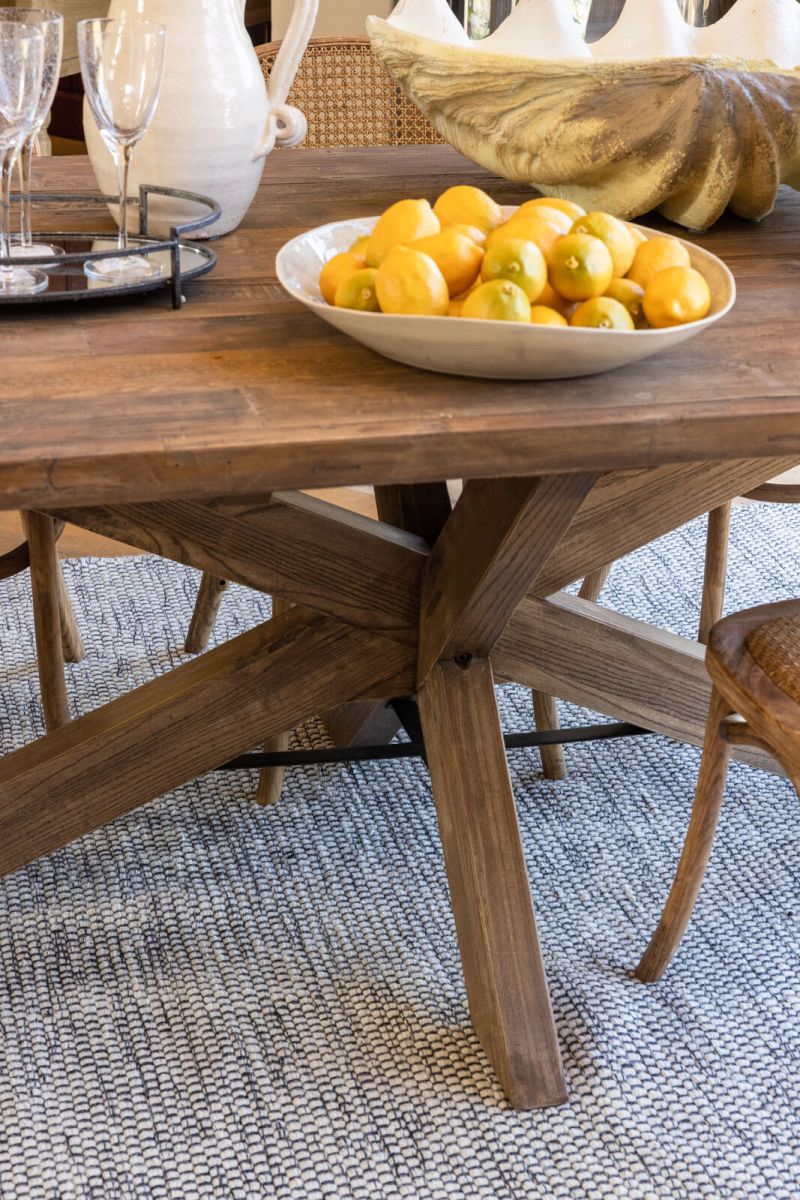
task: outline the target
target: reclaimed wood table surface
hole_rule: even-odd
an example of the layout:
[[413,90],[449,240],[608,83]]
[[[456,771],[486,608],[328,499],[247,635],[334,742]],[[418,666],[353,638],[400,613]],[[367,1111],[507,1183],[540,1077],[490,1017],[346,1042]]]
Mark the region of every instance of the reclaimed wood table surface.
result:
[[[475,180],[508,204],[526,198],[520,186],[490,178],[446,147],[275,153],[245,226],[219,243],[218,271],[187,288],[188,304],[177,314],[164,297],[0,314],[0,506],[44,513],[275,595],[293,606],[290,611],[18,751],[0,762],[0,873],[8,873],[336,705],[418,694],[473,1027],[513,1105],[531,1107],[563,1102],[566,1092],[494,693],[494,680],[513,680],[680,739],[700,742],[710,693],[700,646],[562,592],[566,585],[800,462],[800,341],[795,334],[800,198],[786,191],[775,214],[758,227],[728,218],[702,241],[732,265],[741,289],[736,312],[711,332],[669,354],[613,374],[563,382],[497,383],[439,376],[396,365],[352,343],[289,300],[275,282],[274,255],[284,240],[313,225],[377,212],[402,195],[435,196],[448,185]],[[297,489],[376,484],[381,521],[354,515]],[[86,190],[92,182],[85,160],[54,160],[43,167],[47,190]],[[443,480],[467,480],[452,512]],[[750,760],[769,768],[772,762],[755,749]]]

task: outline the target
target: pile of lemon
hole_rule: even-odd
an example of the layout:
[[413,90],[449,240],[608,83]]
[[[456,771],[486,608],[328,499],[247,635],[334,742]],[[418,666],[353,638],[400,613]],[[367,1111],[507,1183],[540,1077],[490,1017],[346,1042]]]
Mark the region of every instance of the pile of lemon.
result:
[[337,254],[323,266],[319,282],[323,298],[331,305],[360,311],[501,320],[544,325],[623,330],[672,327],[703,319],[711,308],[711,295],[705,278],[693,268],[687,248],[674,237],[656,236],[648,239],[635,227],[603,212],[586,213],[580,206],[563,199],[543,197],[524,203],[508,221],[494,199],[478,188],[464,185],[447,189],[432,207],[427,200],[403,199],[383,212],[370,236],[360,238],[347,252]]

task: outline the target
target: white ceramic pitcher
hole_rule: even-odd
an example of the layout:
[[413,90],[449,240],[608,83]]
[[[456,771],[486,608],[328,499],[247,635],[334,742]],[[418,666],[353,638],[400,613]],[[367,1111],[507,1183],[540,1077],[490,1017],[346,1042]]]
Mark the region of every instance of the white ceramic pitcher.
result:
[[[217,236],[237,228],[251,205],[262,176],[265,158],[275,146],[294,146],[303,139],[307,128],[303,114],[286,104],[288,93],[314,26],[319,0],[295,0],[292,19],[266,89],[261,68],[245,28],[245,0],[111,0],[109,18],[139,17],[162,23],[167,29],[165,74],[160,101],[152,126],[138,146],[132,164],[129,195],[136,195],[141,182],[196,192],[216,199],[222,207],[221,219],[206,231],[206,236]],[[87,104],[84,108],[84,128],[90,156],[100,189],[107,195],[114,195],[118,186],[114,159],[101,137]],[[165,234],[171,225],[201,215],[196,206],[154,198],[150,207],[150,230]]]

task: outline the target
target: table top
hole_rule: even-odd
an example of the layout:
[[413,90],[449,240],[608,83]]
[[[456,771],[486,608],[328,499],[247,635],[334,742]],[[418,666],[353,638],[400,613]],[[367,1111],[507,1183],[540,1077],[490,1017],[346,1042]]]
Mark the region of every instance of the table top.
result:
[[[434,196],[455,182],[479,182],[506,204],[528,197],[523,186],[492,178],[446,146],[374,150],[280,151],[270,156],[260,193],[242,229],[216,243],[220,261],[216,273],[187,287],[188,303],[180,313],[170,311],[166,292],[140,300],[0,312],[0,508],[259,493],[276,488],[407,482],[650,466],[663,463],[800,454],[800,340],[795,329],[800,235],[800,196],[784,188],[774,215],[757,226],[729,216],[701,241],[730,264],[741,293],[735,312],[713,330],[669,354],[612,374],[558,382],[532,383],[475,381],[421,372],[386,360],[348,340],[289,299],[276,282],[273,258],[280,245],[303,229],[330,221],[375,213],[403,195]],[[86,159],[55,159],[42,161],[38,184],[52,190],[81,191],[94,186]]]

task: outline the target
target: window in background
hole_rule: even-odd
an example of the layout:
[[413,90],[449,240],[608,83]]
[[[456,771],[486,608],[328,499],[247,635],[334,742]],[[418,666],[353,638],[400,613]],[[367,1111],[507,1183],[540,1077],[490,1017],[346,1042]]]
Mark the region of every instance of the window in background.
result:
[[[467,0],[467,27],[471,37],[478,39],[485,37],[508,15],[514,4],[514,0]],[[580,26],[585,31],[592,0],[569,0],[575,20]],[[458,12],[457,3],[451,4]]]

